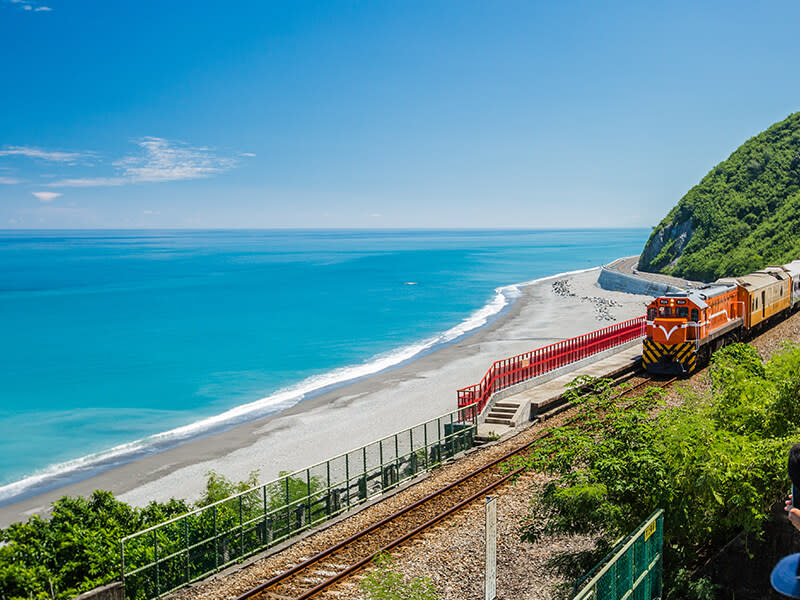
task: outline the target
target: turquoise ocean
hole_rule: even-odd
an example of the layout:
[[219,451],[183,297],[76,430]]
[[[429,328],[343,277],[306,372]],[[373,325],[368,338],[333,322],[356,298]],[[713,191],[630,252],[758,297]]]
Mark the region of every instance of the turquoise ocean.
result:
[[588,268],[641,251],[649,229],[618,230],[494,231],[375,230],[139,231],[0,231],[0,506],[93,475],[105,469],[285,408],[334,386],[407,362],[482,328],[514,302],[516,284],[555,274]]

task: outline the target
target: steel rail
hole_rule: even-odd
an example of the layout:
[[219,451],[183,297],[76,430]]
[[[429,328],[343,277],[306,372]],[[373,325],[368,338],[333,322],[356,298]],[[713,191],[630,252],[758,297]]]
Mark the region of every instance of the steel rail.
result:
[[[464,484],[470,480],[531,447],[538,442],[552,434],[552,428],[542,432],[534,439],[506,453],[500,457],[484,465],[393,513],[337,543],[236,597],[235,600],[245,600],[256,597],[300,572],[305,570],[340,550],[350,545],[391,522],[396,520],[427,503]],[[522,467],[504,475],[479,491],[460,501],[420,525],[385,544],[378,550],[350,565],[343,570],[299,595],[291,600],[305,600],[318,594],[335,583],[361,569],[379,554],[395,547],[468,505],[523,471]],[[612,397],[617,399],[647,384],[653,384],[653,379],[646,375],[646,379]],[[620,374],[614,382],[615,387],[638,375],[638,372]],[[659,385],[663,388],[674,382],[678,378],[673,378]]]
[[509,473],[453,506],[410,531],[393,540],[372,554],[355,563],[340,573],[335,575],[292,600],[305,600],[317,594],[341,579],[350,575],[360,569],[381,553],[385,552],[414,537],[426,529],[469,504],[473,502],[504,483],[509,479],[521,473],[524,469],[520,468]]
[[541,437],[513,450],[489,463],[434,491],[422,498],[389,515],[358,532],[287,570],[273,577],[254,588],[237,597],[235,600],[243,600],[250,598],[318,562],[337,551],[351,544],[357,540],[404,515],[427,503],[433,499],[461,485],[470,479],[507,460],[530,446],[541,438]]

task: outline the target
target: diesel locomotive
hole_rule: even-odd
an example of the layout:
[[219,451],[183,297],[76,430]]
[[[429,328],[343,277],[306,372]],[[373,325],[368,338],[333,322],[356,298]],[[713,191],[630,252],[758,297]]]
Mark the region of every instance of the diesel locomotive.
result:
[[723,278],[702,287],[683,292],[666,294],[657,298],[648,306],[646,320],[646,337],[643,344],[642,364],[648,372],[654,374],[690,374],[707,361],[714,351],[726,344],[747,339],[774,321],[785,317],[800,306],[800,259],[785,265],[773,266],[741,277]]

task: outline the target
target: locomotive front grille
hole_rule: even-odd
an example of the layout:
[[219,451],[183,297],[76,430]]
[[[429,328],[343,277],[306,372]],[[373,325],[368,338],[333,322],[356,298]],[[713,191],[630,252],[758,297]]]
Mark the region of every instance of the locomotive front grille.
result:
[[695,371],[697,358],[695,348],[695,342],[691,341],[670,345],[644,339],[642,361],[644,368],[649,372],[670,374],[691,373]]

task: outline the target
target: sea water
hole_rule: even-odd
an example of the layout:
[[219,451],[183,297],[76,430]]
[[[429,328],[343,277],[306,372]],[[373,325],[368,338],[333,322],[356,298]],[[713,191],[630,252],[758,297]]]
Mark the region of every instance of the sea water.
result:
[[544,276],[596,266],[640,251],[650,230],[494,231],[295,230],[263,231],[0,231],[0,505],[95,474],[103,469],[254,418],[274,413],[324,390],[406,362],[483,327],[514,301],[514,284]]

